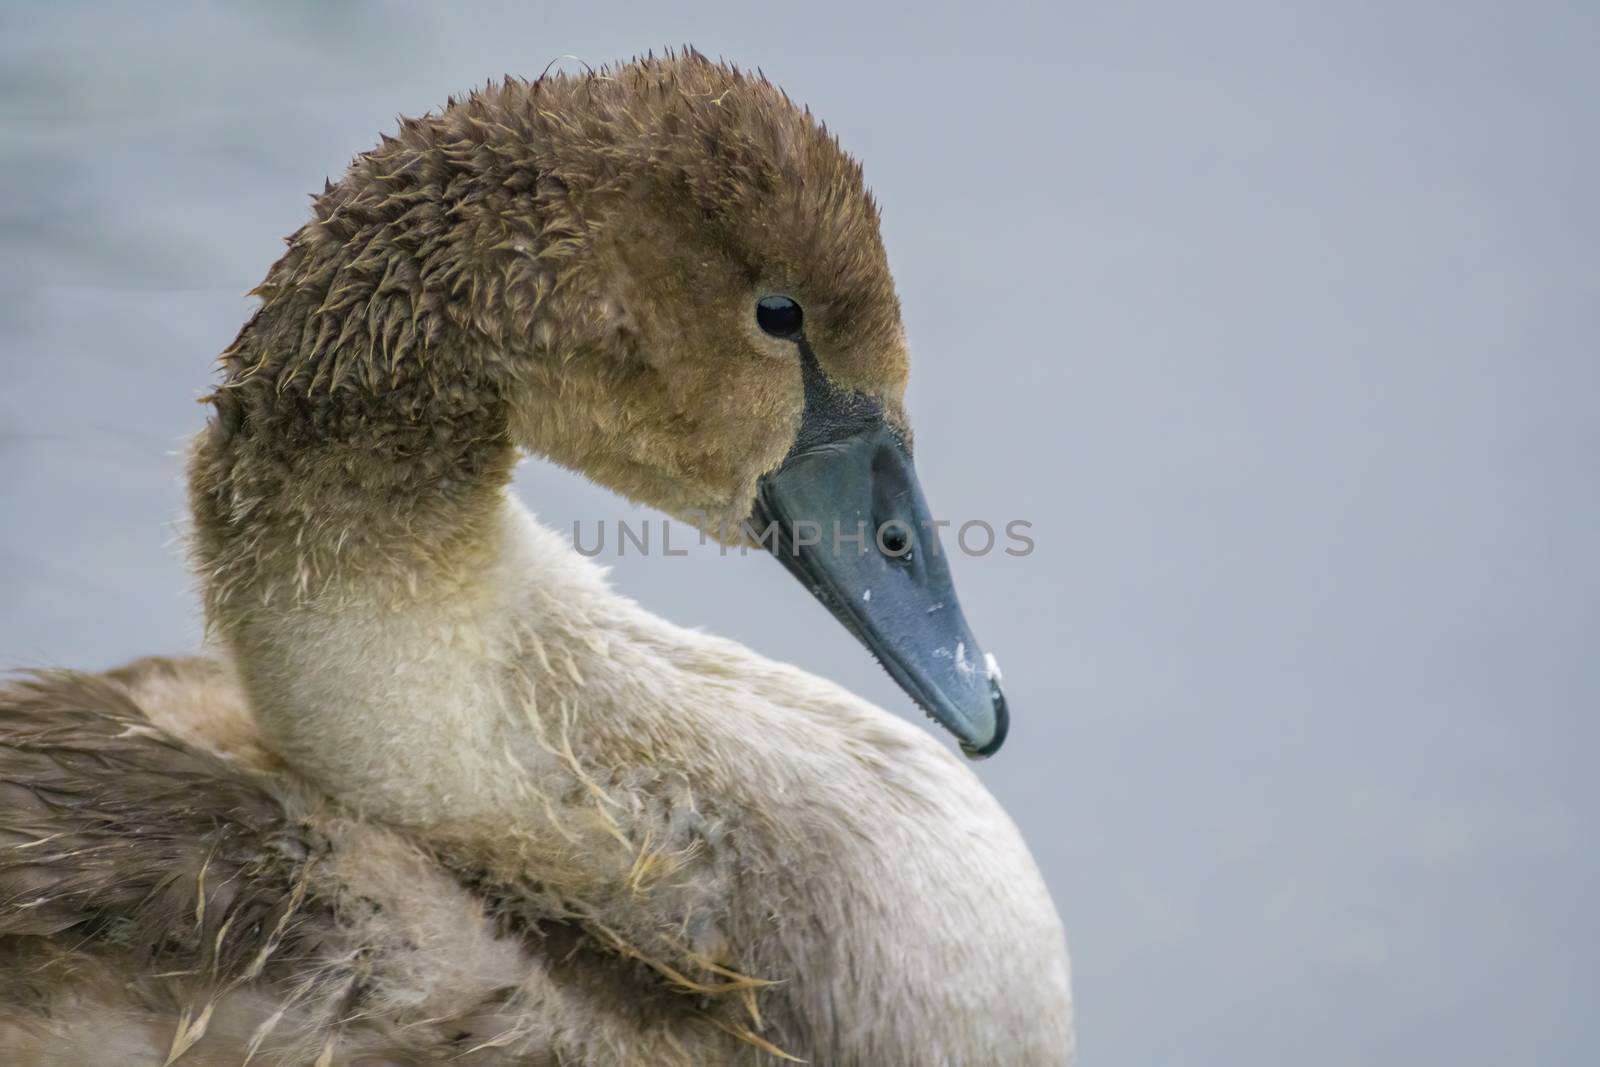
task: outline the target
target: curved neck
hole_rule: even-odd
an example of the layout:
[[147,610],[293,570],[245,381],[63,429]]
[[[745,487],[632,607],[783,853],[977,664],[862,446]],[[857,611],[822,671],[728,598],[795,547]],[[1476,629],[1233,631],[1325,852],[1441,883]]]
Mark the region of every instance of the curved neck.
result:
[[[204,579],[208,614],[215,622],[228,600],[241,594],[257,602],[330,591],[353,580],[413,586],[442,570],[482,563],[470,554],[484,540],[516,461],[503,396],[502,371],[470,374],[471,360],[416,353],[383,371],[368,357],[329,356],[308,362],[287,346],[312,326],[311,298],[297,290],[269,297],[222,358],[229,376],[211,397],[217,410],[191,451],[189,474],[194,546]],[[380,386],[368,379],[381,372],[386,379]]]

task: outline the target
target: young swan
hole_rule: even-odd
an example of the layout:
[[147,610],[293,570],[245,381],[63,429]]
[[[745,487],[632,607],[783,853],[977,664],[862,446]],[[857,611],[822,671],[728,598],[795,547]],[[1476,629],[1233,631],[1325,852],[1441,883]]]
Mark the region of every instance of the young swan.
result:
[[[749,516],[778,523],[777,551],[971,753],[992,751],[1004,736],[1005,707],[954,601],[911,470],[902,398],[908,363],[896,298],[861,171],[828,134],[769,84],[694,56],[491,87],[401,128],[330,186],[258,291],[263,304],[225,354],[214,419],[191,454],[194,545],[210,626],[228,652],[261,736],[233,719],[185,735],[271,787],[293,825],[306,826],[314,875],[272,874],[328,906],[300,921],[320,934],[300,949],[305,980],[361,959],[336,1027],[389,1014],[400,1028],[473,1018],[428,1055],[566,1064],[775,1062],[781,1055],[825,1065],[1064,1065],[1073,1049],[1067,958],[1058,920],[1032,859],[1007,816],[960,761],[925,734],[831,684],[726,641],[674,627],[607,589],[600,571],[532,519],[507,488],[520,454],[540,454],[726,538]],[[911,552],[804,544],[794,522],[905,525]],[[292,1005],[259,964],[245,976],[270,1009]],[[214,1017],[249,1018],[234,985]],[[329,1037],[328,1063],[354,1053]]]

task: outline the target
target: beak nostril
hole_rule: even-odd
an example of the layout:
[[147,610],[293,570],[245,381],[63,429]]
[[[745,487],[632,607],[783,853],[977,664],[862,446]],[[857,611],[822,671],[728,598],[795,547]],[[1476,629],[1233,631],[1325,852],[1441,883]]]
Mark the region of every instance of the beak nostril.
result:
[[909,534],[901,521],[895,520],[880,526],[878,538],[879,547],[885,554],[901,560],[909,560],[910,552]]

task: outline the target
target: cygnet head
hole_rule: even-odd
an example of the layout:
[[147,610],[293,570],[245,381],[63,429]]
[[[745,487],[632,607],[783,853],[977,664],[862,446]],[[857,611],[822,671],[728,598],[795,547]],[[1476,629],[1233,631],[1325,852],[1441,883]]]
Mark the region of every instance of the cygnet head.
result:
[[[261,286],[262,308],[224,358],[226,380],[215,396],[224,432],[303,454],[326,453],[329,475],[384,482],[399,507],[472,481],[497,445],[543,456],[727,540],[759,539],[873,652],[910,696],[976,756],[994,752],[1006,736],[1006,703],[962,614],[914,468],[903,400],[910,365],[897,297],[863,172],[825,128],[768,82],[691,53],[582,74],[494,84],[402,126],[316,198],[314,215]],[[381,456],[382,468],[350,456]]]

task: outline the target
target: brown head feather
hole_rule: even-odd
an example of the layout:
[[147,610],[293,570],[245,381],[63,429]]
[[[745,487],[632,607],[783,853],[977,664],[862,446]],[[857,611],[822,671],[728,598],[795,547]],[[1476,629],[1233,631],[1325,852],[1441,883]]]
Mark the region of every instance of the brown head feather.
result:
[[[217,429],[197,459],[195,504],[205,550],[207,528],[249,522],[208,565],[228,571],[230,552],[257,560],[272,540],[345,545],[370,562],[377,539],[404,545],[411,566],[441,557],[508,476],[518,446],[549,456],[641,502],[714,526],[735,524],[749,512],[757,477],[779,464],[794,439],[803,406],[801,371],[793,346],[762,335],[752,320],[756,298],[781,291],[803,303],[809,340],[825,373],[841,384],[879,396],[898,423],[908,367],[897,300],[861,168],[827,131],[767,81],[687,51],[682,57],[486,86],[434,114],[407,120],[314,200],[314,219],[290,238],[288,251],[256,291],[264,303],[224,356]],[[325,568],[304,550],[295,559],[300,581]],[[390,539],[369,526],[376,514],[406,533]]]

